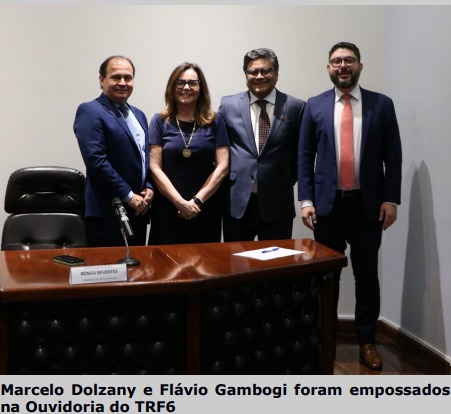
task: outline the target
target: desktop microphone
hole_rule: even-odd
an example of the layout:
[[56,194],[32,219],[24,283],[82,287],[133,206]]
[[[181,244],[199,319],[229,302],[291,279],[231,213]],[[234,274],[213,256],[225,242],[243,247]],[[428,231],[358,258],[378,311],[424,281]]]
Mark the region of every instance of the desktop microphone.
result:
[[127,238],[133,238],[135,235],[131,226],[124,206],[121,200],[117,197],[112,200],[112,203],[116,217],[120,219],[121,228],[124,234]]

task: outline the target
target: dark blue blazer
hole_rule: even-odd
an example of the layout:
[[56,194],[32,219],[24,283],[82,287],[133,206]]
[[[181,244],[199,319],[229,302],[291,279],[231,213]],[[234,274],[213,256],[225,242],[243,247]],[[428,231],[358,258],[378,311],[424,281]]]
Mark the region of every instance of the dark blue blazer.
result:
[[[366,215],[369,220],[378,220],[380,207],[383,202],[401,203],[401,172],[402,156],[400,135],[393,102],[390,98],[382,94],[366,90],[361,88],[362,100],[362,134],[360,168],[360,179],[362,199]],[[335,88],[308,100],[302,122],[299,140],[298,175],[298,200],[313,200],[317,216],[328,216],[333,206],[338,183],[334,123]]]
[[228,209],[231,217],[239,219],[243,217],[250,198],[255,179],[257,178],[258,198],[261,214],[266,223],[293,218],[295,214],[293,187],[297,179],[297,146],[300,123],[302,118],[305,102],[276,90],[276,98],[274,112],[274,118],[268,139],[260,155],[256,146],[250,114],[250,102],[249,91],[231,96],[222,97],[219,112],[225,120],[230,141],[229,204]]
[[[101,217],[106,218],[114,216],[112,205],[113,198],[118,197],[122,200],[132,191],[138,194],[143,190],[141,155],[125,121],[114,103],[103,94],[98,98],[88,103],[83,103],[78,107],[74,123],[74,130],[86,168],[85,213],[86,217]],[[149,141],[146,115],[134,106],[129,107],[141,125],[145,134],[145,140],[146,156],[145,165],[149,166]],[[144,187],[152,188],[149,179],[148,171]]]

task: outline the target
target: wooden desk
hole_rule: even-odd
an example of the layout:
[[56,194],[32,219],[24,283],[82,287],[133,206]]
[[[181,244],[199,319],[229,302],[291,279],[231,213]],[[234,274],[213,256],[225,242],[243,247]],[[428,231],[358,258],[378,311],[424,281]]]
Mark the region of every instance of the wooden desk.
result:
[[[333,341],[332,334],[333,308],[331,271],[347,266],[347,257],[309,239],[295,240],[131,247],[131,256],[140,260],[141,265],[128,268],[128,281],[121,282],[75,285],[69,285],[69,268],[52,262],[56,254],[72,254],[84,258],[86,266],[113,264],[125,256],[125,248],[90,248],[0,252],[0,374],[52,373],[61,374],[297,374],[333,373]],[[267,247],[273,245],[303,251],[303,254],[263,261],[232,255],[239,252]]]

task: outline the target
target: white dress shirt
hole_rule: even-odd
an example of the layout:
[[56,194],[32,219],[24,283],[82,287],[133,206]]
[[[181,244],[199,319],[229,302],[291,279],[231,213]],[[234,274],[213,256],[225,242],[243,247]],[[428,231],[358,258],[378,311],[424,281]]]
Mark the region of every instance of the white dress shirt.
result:
[[[356,86],[349,94],[353,97],[350,100],[352,108],[353,118],[353,133],[354,155],[354,165],[355,179],[353,187],[351,189],[360,189],[360,179],[359,175],[360,167],[361,142],[362,132],[362,103],[360,87]],[[340,176],[340,142],[341,136],[340,132],[341,128],[341,118],[345,102],[342,98],[343,93],[335,88],[336,97],[335,95],[334,120],[335,146],[336,148],[337,166],[338,167],[337,176]],[[337,190],[345,190],[338,181]]]
[[[361,143],[362,133],[362,100],[360,87],[358,85],[349,93],[352,97],[350,101],[352,107],[353,119],[353,132],[354,154],[354,164],[355,180],[352,189],[360,189],[360,178],[359,174],[360,168]],[[334,127],[335,143],[337,163],[337,177],[339,177],[340,171],[340,140],[341,118],[345,102],[345,101],[341,99],[343,93],[335,88],[334,122]],[[301,200],[301,208],[312,206],[313,204],[312,200]],[[337,190],[344,190],[338,180]]]

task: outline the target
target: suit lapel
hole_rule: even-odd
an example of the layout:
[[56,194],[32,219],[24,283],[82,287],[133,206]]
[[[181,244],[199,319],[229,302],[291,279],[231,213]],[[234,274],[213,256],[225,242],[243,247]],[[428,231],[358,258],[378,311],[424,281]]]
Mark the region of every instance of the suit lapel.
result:
[[334,118],[335,96],[335,90],[333,89],[325,93],[325,109],[326,131],[327,135],[329,144],[336,157],[335,133],[334,124]]
[[276,98],[274,111],[273,124],[271,127],[267,142],[271,142],[272,137],[276,136],[281,125],[282,119],[287,112],[286,108],[287,102],[287,95],[284,94],[276,90]]
[[132,135],[125,120],[120,112],[117,108],[115,104],[103,94],[99,97],[99,100],[105,109],[107,111],[114,117],[115,117],[118,122],[124,130],[129,138],[134,142],[133,136]]
[[241,115],[244,127],[249,143],[250,147],[256,156],[258,156],[258,151],[256,146],[254,133],[253,131],[250,113],[250,104],[249,93],[245,92],[241,97],[238,102],[239,108],[239,112]]
[[362,125],[361,148],[361,154],[360,158],[362,159],[364,152],[368,139],[369,131],[369,127],[371,123],[372,115],[373,114],[372,109],[374,106],[372,102],[372,98],[371,94],[368,94],[366,90],[360,88],[361,92],[362,104]]

